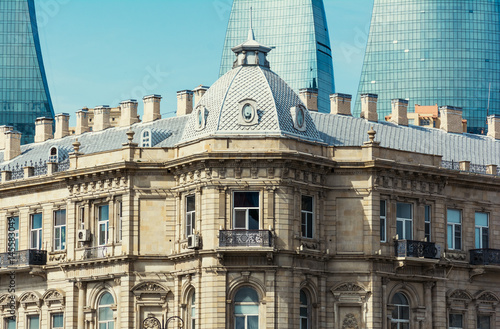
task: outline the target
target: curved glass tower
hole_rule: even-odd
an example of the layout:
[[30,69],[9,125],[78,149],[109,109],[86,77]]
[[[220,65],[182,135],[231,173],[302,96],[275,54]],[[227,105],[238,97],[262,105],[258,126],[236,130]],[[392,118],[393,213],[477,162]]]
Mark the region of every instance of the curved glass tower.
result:
[[263,44],[274,49],[269,55],[269,60],[272,64],[271,69],[280,76],[297,92],[303,88],[313,88],[318,89],[318,107],[320,112],[330,112],[330,106],[329,95],[334,92],[333,64],[323,0],[234,0],[227,30],[220,71],[220,77],[232,68],[235,56],[231,48],[247,40],[248,31],[250,27],[250,8],[252,7],[253,28],[257,39]]
[[22,143],[33,142],[35,131],[35,118],[40,117],[49,117],[54,118],[54,114],[47,83],[40,46],[35,11],[34,0],[1,0],[0,5],[0,116],[0,125],[10,125],[22,133]]
[[391,99],[399,98],[408,99],[410,112],[415,105],[447,105],[462,107],[464,116],[468,121],[468,132],[485,133],[487,114],[500,114],[500,0],[375,0],[370,31],[354,113],[360,114],[360,93],[371,93],[379,95],[377,108],[380,120],[391,113]]

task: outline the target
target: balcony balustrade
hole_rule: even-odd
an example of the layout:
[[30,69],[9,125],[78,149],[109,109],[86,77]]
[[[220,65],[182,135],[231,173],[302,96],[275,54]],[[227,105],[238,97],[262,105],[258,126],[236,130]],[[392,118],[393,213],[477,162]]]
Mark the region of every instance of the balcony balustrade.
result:
[[25,250],[20,250],[12,252],[4,253],[0,253],[0,267],[4,268],[9,266],[22,265],[46,265],[47,259],[47,252],[44,250],[30,249]]
[[220,230],[219,233],[219,246],[222,247],[271,247],[273,242],[272,232],[268,230]]
[[85,248],[83,255],[83,259],[90,259],[103,258],[111,256],[111,248],[107,246],[96,246],[98,247],[93,247]]
[[436,259],[440,258],[439,251],[434,242],[427,242],[411,240],[395,240],[395,251],[397,257],[414,257]]
[[475,265],[500,265],[500,250],[498,249],[491,249],[487,248],[485,249],[474,249],[470,250],[470,264]]

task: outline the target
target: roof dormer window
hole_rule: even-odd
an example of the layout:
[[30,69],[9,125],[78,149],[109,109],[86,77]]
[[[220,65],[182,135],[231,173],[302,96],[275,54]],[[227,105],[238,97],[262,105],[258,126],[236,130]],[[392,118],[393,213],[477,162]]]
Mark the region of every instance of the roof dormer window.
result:
[[302,131],[306,131],[306,115],[305,111],[306,111],[305,107],[301,104],[299,104],[296,106],[291,108],[290,110],[294,127],[297,130]]
[[58,151],[57,147],[53,147],[50,149],[49,156],[49,162],[53,163],[57,163],[58,161]]
[[250,99],[243,99],[239,104],[239,112],[238,123],[241,125],[246,125],[246,126],[259,124],[258,123],[257,103],[254,100]]
[[201,105],[197,107],[195,111],[195,121],[196,119],[195,129],[198,131],[203,130],[206,126],[206,120],[208,112],[204,106]]
[[146,129],[142,131],[141,138],[141,147],[151,147],[151,131],[150,129]]

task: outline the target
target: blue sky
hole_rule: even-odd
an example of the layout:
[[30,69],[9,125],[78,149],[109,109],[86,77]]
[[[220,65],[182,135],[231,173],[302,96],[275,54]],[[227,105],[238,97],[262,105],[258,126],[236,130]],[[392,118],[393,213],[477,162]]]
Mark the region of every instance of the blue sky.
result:
[[[74,125],[74,112],[81,108],[102,105],[117,106],[120,101],[132,98],[141,100],[144,95],[159,94],[163,96],[161,113],[164,117],[176,115],[176,91],[194,88],[200,84],[211,85],[217,80],[224,39],[232,1],[227,0],[36,0],[37,15],[44,62],[55,113],[70,112]],[[356,95],[369,26],[373,0],[324,0],[329,27],[334,60],[336,91]],[[142,100],[138,111],[142,114]]]

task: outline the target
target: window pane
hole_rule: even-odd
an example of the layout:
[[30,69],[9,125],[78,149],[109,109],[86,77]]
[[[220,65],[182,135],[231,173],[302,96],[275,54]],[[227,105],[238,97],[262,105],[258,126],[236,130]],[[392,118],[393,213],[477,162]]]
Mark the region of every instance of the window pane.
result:
[[195,196],[194,195],[186,197],[186,211],[194,211],[195,209]]
[[405,230],[405,239],[412,239],[412,222],[410,221],[406,221]]
[[397,203],[397,216],[398,218],[402,218],[411,219],[412,217],[412,209],[411,204],[403,203]]
[[110,305],[114,303],[114,299],[112,295],[108,292],[106,292],[101,298],[99,304],[100,305]]
[[258,230],[259,228],[259,210],[257,209],[249,209],[248,214],[249,214],[248,225],[249,227],[247,228],[251,230],[253,229]]
[[248,316],[248,329],[258,329],[258,316]]
[[259,207],[259,192],[234,192],[234,206],[237,207]]
[[111,308],[109,307],[100,307],[99,310],[99,321],[110,320],[114,319],[113,318],[113,312]]
[[238,291],[235,296],[235,302],[248,302],[257,303],[259,302],[259,298],[257,292],[253,289],[249,287],[243,287],[238,290]]
[[490,316],[488,316],[478,315],[477,320],[477,328],[480,329],[490,329]]
[[309,196],[302,196],[302,210],[312,212],[313,210],[313,198]]
[[246,210],[235,210],[235,229],[246,229]]
[[65,225],[66,223],[66,210],[59,210],[54,212],[55,221],[55,225],[59,226],[60,225]]
[[106,223],[101,223],[103,224],[99,224],[99,245],[104,245],[107,243],[106,239],[107,227]]
[[99,221],[107,221],[109,218],[109,206],[107,205],[103,206],[100,206],[99,209]]
[[397,234],[399,239],[404,239],[403,230],[403,222],[398,220],[397,223]]
[[448,247],[449,249],[453,249],[453,226],[451,225],[447,225],[447,241]]
[[386,202],[385,200],[381,200],[380,203],[380,216],[386,216]]
[[55,314],[52,316],[53,322],[53,327],[56,328],[62,328],[63,326],[63,314]]
[[235,305],[235,314],[247,314],[245,315],[252,314],[258,314],[258,305],[245,305],[237,304],[239,305]]
[[488,214],[486,213],[482,213],[476,212],[475,215],[475,224],[476,226],[480,226],[487,227],[488,225]]
[[29,329],[39,329],[39,316],[37,315],[35,316],[30,316],[29,319]]
[[475,248],[478,249],[482,247],[481,244],[481,232],[480,228],[475,227]]
[[385,218],[380,218],[380,239],[381,241],[385,241],[386,239],[386,230],[385,226],[386,221]]
[[463,327],[462,320],[462,314],[449,314],[449,323],[450,327],[456,327],[461,328]]
[[461,249],[461,225],[455,225],[455,249]]
[[40,213],[38,214],[33,214],[32,217],[32,229],[37,229],[42,227],[42,214]]
[[236,317],[235,320],[235,328],[238,329],[245,329],[245,317]]
[[8,319],[7,322],[7,329],[16,329],[16,321],[14,320]]
[[448,223],[461,223],[461,214],[460,210],[452,209],[447,209],[447,219]]
[[482,228],[482,248],[489,248],[489,241],[488,228]]

